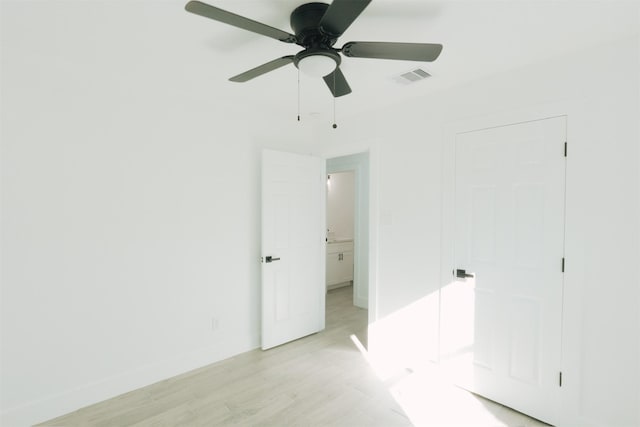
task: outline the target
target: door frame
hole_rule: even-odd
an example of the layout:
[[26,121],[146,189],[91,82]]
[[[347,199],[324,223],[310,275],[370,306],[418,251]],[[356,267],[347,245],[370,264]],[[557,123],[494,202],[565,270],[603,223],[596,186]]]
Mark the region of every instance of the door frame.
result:
[[[491,330],[490,336],[484,333],[486,346],[487,366],[477,369],[477,354],[461,368],[450,371],[454,376],[460,371],[467,373],[460,378],[462,387],[552,424],[558,423],[559,399],[559,375],[561,371],[562,291],[564,279],[559,260],[564,259],[565,185],[566,157],[562,155],[566,139],[566,115],[552,118],[522,122],[457,134],[456,143],[455,195],[456,235],[454,242],[455,268],[467,268],[479,274],[508,273],[508,277],[515,277],[516,272],[528,277],[527,261],[538,260],[542,265],[533,264],[531,274],[538,279],[523,279],[523,287],[513,285],[505,276],[479,282],[469,279],[471,286],[458,283],[449,286],[465,294],[474,305],[476,314],[475,320],[483,319]],[[520,191],[530,191],[535,188],[543,197],[534,207],[536,213],[544,218],[539,231],[545,236],[539,243],[539,252],[529,254],[533,258],[517,256],[513,251],[518,252],[519,207]],[[491,252],[496,259],[484,251],[474,257],[471,243],[477,240],[470,233],[474,228],[476,190],[487,189],[494,197],[485,198],[492,208],[492,221],[505,222],[506,227],[498,225],[491,239],[495,246]],[[531,338],[532,350],[536,352],[534,358],[513,359],[513,330],[508,319],[515,320],[513,308],[524,303],[538,313],[524,319],[532,320],[535,329],[524,335],[526,341]],[[498,169],[482,167],[478,170],[474,168],[478,147],[480,143],[481,150],[497,161]],[[537,158],[540,156],[541,164],[529,168],[511,168],[519,162]],[[543,147],[543,151],[534,153],[526,152],[524,160],[519,147],[532,147],[528,138],[535,138],[535,147]],[[526,381],[528,371],[511,371],[519,366],[516,360],[530,361],[531,381]],[[443,324],[443,332],[451,332],[451,307],[442,314],[447,316],[448,326]],[[475,330],[473,347],[476,351],[478,323],[470,322],[467,326]],[[457,305],[456,297],[443,299],[443,303],[450,307]],[[452,354],[452,350],[444,349],[444,353]],[[497,364],[491,366],[492,357]]]
[[[576,108],[562,102],[556,103],[543,104],[490,114],[446,123],[443,127],[442,152],[441,199],[441,228],[440,245],[441,249],[440,286],[441,290],[451,282],[452,278],[451,273],[455,267],[455,249],[454,245],[455,227],[455,215],[456,137],[459,133],[470,132],[509,125],[562,117],[566,119],[566,127],[567,139],[570,139],[570,115]],[[567,322],[569,314],[574,308],[574,303],[568,301],[564,298],[562,304],[561,333],[562,339],[560,351],[561,357],[559,369],[563,372],[567,370],[574,370],[570,366],[575,358],[570,348],[569,341],[565,339],[568,327]],[[566,387],[564,383],[558,392],[559,399],[558,408],[559,425],[569,418],[570,406],[577,395],[578,385]],[[566,237],[567,233],[567,208],[564,211],[565,257],[567,245]],[[569,196],[569,185],[565,177],[565,205]],[[438,346],[438,363],[440,363],[441,348],[439,337]],[[568,158],[565,170],[566,177],[569,170]],[[563,276],[565,295],[567,278]],[[441,302],[441,292],[439,296]]]

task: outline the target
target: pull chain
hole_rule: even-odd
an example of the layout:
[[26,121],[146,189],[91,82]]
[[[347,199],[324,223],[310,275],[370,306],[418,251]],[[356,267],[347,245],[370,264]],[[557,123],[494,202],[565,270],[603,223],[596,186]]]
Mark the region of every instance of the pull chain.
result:
[[333,123],[332,127],[335,129],[337,128],[336,119],[336,95],[335,97],[336,91],[336,77],[337,67],[333,74]]
[[298,88],[297,99],[298,106],[297,104],[297,110],[298,116],[297,114],[297,119],[300,123],[300,71],[298,68],[297,90]]

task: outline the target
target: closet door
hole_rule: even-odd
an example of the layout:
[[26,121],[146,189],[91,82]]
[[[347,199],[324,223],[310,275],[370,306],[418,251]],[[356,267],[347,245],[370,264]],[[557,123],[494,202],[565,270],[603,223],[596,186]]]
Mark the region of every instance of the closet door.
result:
[[566,131],[565,117],[561,117],[458,134],[456,140],[455,218],[456,222],[454,282],[443,293],[443,330],[445,347],[443,361],[455,367],[460,384],[476,393],[552,424],[558,420],[564,240],[565,170],[564,148]]

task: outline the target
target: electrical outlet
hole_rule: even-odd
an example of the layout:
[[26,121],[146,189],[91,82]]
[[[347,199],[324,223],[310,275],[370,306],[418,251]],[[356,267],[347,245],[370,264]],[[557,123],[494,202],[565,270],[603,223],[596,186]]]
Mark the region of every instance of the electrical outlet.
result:
[[216,317],[212,317],[211,322],[211,329],[212,331],[216,331],[218,329],[219,323],[218,319]]

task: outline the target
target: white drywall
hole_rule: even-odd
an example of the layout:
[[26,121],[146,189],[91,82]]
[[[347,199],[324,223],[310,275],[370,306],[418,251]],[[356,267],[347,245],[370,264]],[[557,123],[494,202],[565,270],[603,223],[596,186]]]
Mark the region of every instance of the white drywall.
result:
[[327,191],[327,228],[329,232],[329,236],[338,239],[353,239],[354,235],[354,220],[355,190],[354,173],[352,172],[341,172],[328,174]]
[[[309,152],[305,127],[294,126],[285,133],[266,130],[258,118],[249,128],[244,120],[230,118],[223,95],[197,88],[198,64],[180,62],[189,46],[176,43],[170,29],[158,28],[160,23],[129,18],[107,2],[55,2],[17,2],[2,5],[2,188],[1,425],[13,426],[30,425],[98,401],[253,348],[259,344],[260,171],[259,154],[262,147]],[[151,4],[140,2],[130,5],[137,17]],[[156,5],[173,16],[175,5]]]

